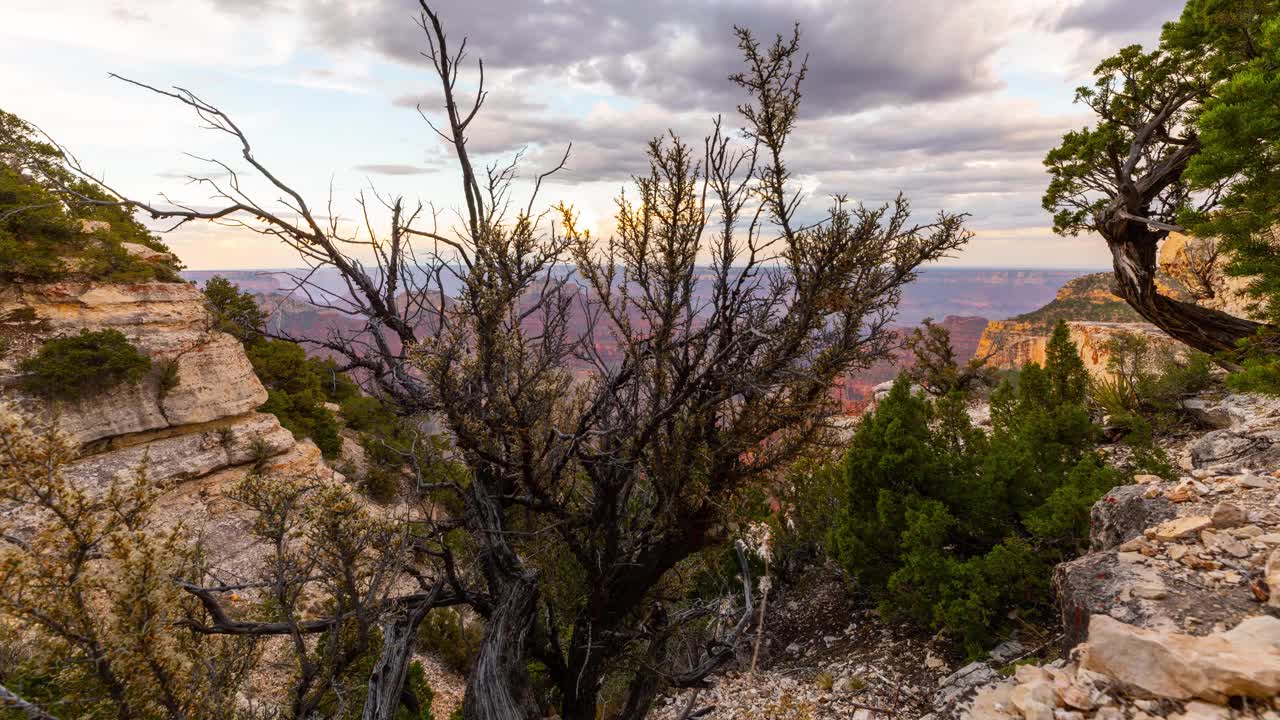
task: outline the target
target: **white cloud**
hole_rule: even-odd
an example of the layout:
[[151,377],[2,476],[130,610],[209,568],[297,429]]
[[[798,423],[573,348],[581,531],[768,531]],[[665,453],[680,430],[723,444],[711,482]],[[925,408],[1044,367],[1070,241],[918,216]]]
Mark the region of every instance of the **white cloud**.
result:
[[[749,25],[764,39],[800,20],[811,69],[790,161],[818,213],[831,192],[879,203],[903,189],[923,214],[940,208],[971,211],[981,235],[957,262],[972,265],[1088,265],[1106,262],[1100,241],[1055,238],[1038,201],[1046,179],[1039,161],[1065,130],[1087,119],[1070,104],[1071,88],[1087,79],[1087,68],[1123,42],[1151,41],[1182,0],[1137,3],[1115,0],[1008,2],[1004,0],[914,0],[898,3],[863,0],[654,0],[645,4],[628,0],[438,0],[454,43],[470,34],[473,56],[485,55],[490,100],[471,132],[472,151],[503,156],[527,146],[525,175],[550,166],[572,140],[575,155],[542,197],[573,202],[596,230],[608,231],[615,190],[644,165],[644,143],[671,127],[697,145],[718,111],[731,121],[739,93],[726,78],[736,63],[732,24]],[[458,201],[448,150],[413,114],[416,99],[430,112],[439,105],[438,86],[417,54],[423,46],[413,0],[223,0],[114,2],[9,0],[0,29],[0,85],[6,88],[4,107],[42,125],[94,167],[146,198],[164,190],[190,202],[208,202],[208,193],[183,185],[180,176],[200,166],[182,152],[237,160],[237,147],[206,131],[180,105],[104,78],[110,69],[151,82],[185,84],[231,112],[255,140],[255,151],[317,205],[326,202],[332,182],[337,212],[354,215],[352,196],[369,182],[448,207]],[[171,239],[179,252],[194,268],[292,265],[290,252],[255,235],[209,227],[185,229]]]

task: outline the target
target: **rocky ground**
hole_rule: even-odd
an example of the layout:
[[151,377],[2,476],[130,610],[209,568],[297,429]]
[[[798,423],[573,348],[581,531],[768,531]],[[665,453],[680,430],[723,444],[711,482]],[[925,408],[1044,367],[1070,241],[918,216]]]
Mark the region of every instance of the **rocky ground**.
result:
[[1114,489],[1093,508],[1091,553],[1056,568],[1054,586],[1063,615],[1064,639],[1071,656],[1043,667],[1023,666],[1012,679],[984,687],[967,709],[968,717],[1040,720],[1144,720],[1161,716],[1186,720],[1242,718],[1280,719],[1280,481],[1280,401],[1245,394],[1189,400],[1186,407],[1203,423],[1217,429],[1196,434],[1171,449],[1183,475],[1171,483],[1152,476],[1137,476],[1134,484]]
[[[837,570],[829,566],[812,568],[769,600],[765,638],[756,674],[748,671],[749,659],[745,659],[742,667],[713,678],[711,689],[683,692],[663,700],[651,716],[657,720],[676,720],[689,708],[691,717],[764,720],[818,720],[824,718],[919,718],[932,712],[935,694],[953,672],[940,643],[925,635],[883,623],[875,610],[857,597]],[[1014,651],[1018,648],[1008,644],[1003,651]]]
[[814,569],[770,600],[765,648],[756,674],[738,668],[713,679],[712,688],[667,697],[651,717],[666,720],[688,717],[816,720],[820,718],[975,718],[1045,720],[1145,720],[1168,717],[1186,720],[1245,718],[1280,720],[1280,532],[1280,399],[1221,394],[1190,399],[1186,408],[1202,427],[1166,444],[1180,471],[1176,481],[1138,475],[1134,484],[1113,489],[1093,510],[1090,553],[1056,568],[1053,587],[1062,611],[1061,635],[1004,642],[984,660],[957,667],[948,662],[946,643],[884,624],[874,609],[863,605],[833,568]]

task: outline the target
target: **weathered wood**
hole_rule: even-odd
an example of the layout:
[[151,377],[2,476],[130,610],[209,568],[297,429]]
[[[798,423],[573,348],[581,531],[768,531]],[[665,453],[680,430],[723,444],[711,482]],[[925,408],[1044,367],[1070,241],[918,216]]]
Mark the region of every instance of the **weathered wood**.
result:
[[531,700],[526,666],[527,654],[526,645],[534,623],[536,585],[532,576],[524,575],[507,584],[487,621],[485,634],[467,682],[463,710],[464,720],[536,720],[541,714]]
[[416,642],[418,628],[434,605],[434,598],[439,593],[434,590],[430,597],[417,604],[400,608],[385,619],[382,626],[382,650],[368,681],[368,692],[362,714],[362,720],[392,720],[402,701],[405,681]]
[[1166,231],[1150,229],[1140,222],[1123,221],[1109,224],[1113,229],[1106,238],[1113,257],[1113,268],[1119,294],[1141,316],[1176,339],[1197,350],[1211,354],[1236,351],[1238,341],[1254,336],[1265,325],[1193,303],[1179,301],[1159,293],[1156,283],[1158,241],[1165,237]]

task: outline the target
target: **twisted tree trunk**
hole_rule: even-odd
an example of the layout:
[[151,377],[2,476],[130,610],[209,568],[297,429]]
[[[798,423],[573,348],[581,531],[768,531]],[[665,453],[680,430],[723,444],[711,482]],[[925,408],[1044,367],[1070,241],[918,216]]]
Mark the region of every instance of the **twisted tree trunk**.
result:
[[415,644],[418,627],[433,606],[434,592],[432,597],[419,604],[399,610],[383,624],[382,652],[369,678],[367,699],[362,714],[362,720],[392,720],[402,701],[405,680]]
[[1239,341],[1253,336],[1266,325],[1191,303],[1175,300],[1160,293],[1156,285],[1157,244],[1168,232],[1152,230],[1137,221],[1124,221],[1106,238],[1113,257],[1113,266],[1120,296],[1141,316],[1176,339],[1195,349],[1211,354],[1234,351]]
[[463,709],[464,720],[537,720],[542,715],[534,702],[527,670],[530,654],[529,642],[534,629],[538,594],[537,575],[523,567],[519,557],[508,544],[503,512],[498,499],[502,485],[500,475],[478,472],[467,495],[466,523],[470,531],[486,545],[479,559],[492,599],[482,610],[486,623],[485,632],[466,686]]
[[485,634],[467,682],[463,711],[465,720],[535,720],[541,716],[532,699],[526,665],[528,658],[526,645],[534,624],[537,592],[534,578],[530,575],[520,575],[505,584],[487,621]]

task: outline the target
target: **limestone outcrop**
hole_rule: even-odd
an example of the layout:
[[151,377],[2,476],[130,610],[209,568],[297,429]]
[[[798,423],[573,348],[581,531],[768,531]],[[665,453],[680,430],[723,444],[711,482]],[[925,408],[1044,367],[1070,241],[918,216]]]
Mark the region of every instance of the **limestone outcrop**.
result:
[[[242,516],[229,510],[221,490],[250,472],[332,475],[311,441],[298,442],[272,415],[255,412],[268,396],[236,338],[217,331],[197,287],[183,283],[116,284],[69,283],[0,285],[0,333],[8,349],[0,358],[0,396],[37,422],[51,422],[80,448],[80,457],[63,470],[70,479],[91,490],[104,490],[113,478],[145,467],[149,481],[165,489],[156,510],[168,520],[181,520],[204,535],[212,554],[229,562],[247,549]],[[49,402],[21,391],[19,363],[36,352],[43,341],[56,336],[105,329],[117,329],[152,360],[152,371],[138,383],[127,383],[74,402]]]
[[1160,245],[1157,262],[1161,271],[1176,279],[1195,293],[1198,304],[1241,317],[1256,319],[1254,304],[1245,292],[1251,278],[1227,276],[1221,269],[1231,260],[1218,250],[1214,239],[1193,237],[1180,233],[1170,233]]
[[[214,330],[200,291],[185,283],[156,283],[109,285],[90,283],[15,284],[0,288],[0,333],[7,338],[9,350],[0,360],[0,389],[33,411],[57,414],[60,430],[79,444],[127,441],[129,435],[173,429],[250,413],[268,397],[237,340]],[[139,383],[122,385],[80,401],[47,405],[17,391],[17,363],[37,350],[40,342],[54,336],[104,329],[117,329],[152,360],[152,372]]]
[[1154,631],[1135,627],[1099,614],[1091,619],[1089,641],[1081,654],[1080,668],[1103,674],[1121,684],[1152,695],[1183,700],[1196,698],[1221,703],[1234,696],[1268,699],[1280,691],[1280,620],[1269,616],[1254,616],[1241,622],[1231,630],[1202,636]]
[[[1068,325],[1072,341],[1078,349],[1085,366],[1094,377],[1109,376],[1108,364],[1111,356],[1108,346],[1110,341],[1123,336],[1137,336],[1146,340],[1149,347],[1166,349],[1179,355],[1185,354],[1185,347],[1153,325],[1140,322],[1069,321]],[[1045,363],[1046,349],[1053,327],[1036,323],[1012,320],[990,322],[982,337],[977,353],[979,357],[991,355],[991,363],[997,367],[1015,369],[1029,362]]]

